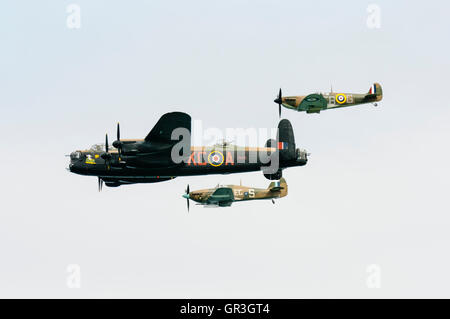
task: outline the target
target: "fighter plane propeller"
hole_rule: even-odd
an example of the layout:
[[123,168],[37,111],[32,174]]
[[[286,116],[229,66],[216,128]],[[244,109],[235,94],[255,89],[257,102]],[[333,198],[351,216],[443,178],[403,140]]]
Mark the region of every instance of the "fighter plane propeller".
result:
[[185,194],[184,198],[185,197],[187,201],[187,209],[189,213],[189,208],[190,204],[189,200],[189,196],[190,190],[189,185],[188,183],[186,190],[185,189]]
[[280,87],[279,92],[279,93],[277,97],[277,98],[273,101],[279,105],[279,117],[281,117],[281,113],[282,99],[282,91]]

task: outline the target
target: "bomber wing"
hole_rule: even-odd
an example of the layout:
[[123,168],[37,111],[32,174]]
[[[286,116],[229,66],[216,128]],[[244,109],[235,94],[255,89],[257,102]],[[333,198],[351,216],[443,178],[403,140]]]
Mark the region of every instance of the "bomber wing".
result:
[[[114,142],[115,147],[119,148],[121,153],[126,157],[122,158],[130,168],[131,167],[165,166],[174,164],[171,154],[172,148],[180,141],[180,137],[183,139],[181,159],[188,158],[190,154],[191,144],[190,132],[191,130],[191,118],[188,114],[180,112],[165,113],[148,134],[144,140],[119,140],[119,129],[118,132],[118,141]],[[173,134],[174,130],[180,128],[185,130],[179,134]],[[175,162],[177,165],[179,162]]]

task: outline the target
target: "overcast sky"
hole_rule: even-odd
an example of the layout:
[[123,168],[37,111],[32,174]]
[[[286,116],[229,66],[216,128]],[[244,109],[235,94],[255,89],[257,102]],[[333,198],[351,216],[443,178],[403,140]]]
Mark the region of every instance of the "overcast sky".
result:
[[[359,1],[174,1],[9,1],[1,3],[0,20],[1,57],[0,62],[0,132],[3,142],[0,226],[0,297],[97,297],[204,298],[405,297],[450,297],[450,257],[448,251],[450,241],[448,139],[450,135],[448,95],[450,8],[448,1],[375,1],[381,13],[379,29],[367,24],[369,2]],[[292,122],[297,145],[311,153],[308,165],[283,171],[289,186],[289,195],[273,204],[269,201],[238,203],[229,208],[207,209],[192,205],[189,215],[182,195],[187,184],[193,189],[212,187],[219,183],[266,187],[269,183],[260,172],[222,176],[181,177],[169,182],[106,188],[99,194],[96,178],[69,174],[67,153],[103,141],[106,131],[114,138],[116,121],[120,121],[122,138],[144,138],[162,114],[173,110],[188,112],[194,120],[201,120],[203,128],[274,128],[278,122],[278,106],[272,102],[281,86],[285,95],[298,95],[328,90],[366,93],[373,82],[380,82],[385,96],[379,107],[367,105],[309,115],[284,109],[283,116]],[[66,7],[74,2],[81,10],[81,28],[68,28]],[[67,287],[73,275],[71,264],[81,269],[81,289]]]

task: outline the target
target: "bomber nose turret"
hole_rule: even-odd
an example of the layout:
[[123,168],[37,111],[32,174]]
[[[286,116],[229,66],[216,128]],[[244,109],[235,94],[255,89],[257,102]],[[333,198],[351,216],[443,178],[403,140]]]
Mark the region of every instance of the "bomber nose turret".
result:
[[82,154],[81,153],[80,151],[74,151],[69,155],[70,159],[69,167],[68,170],[72,172],[75,172],[76,168],[76,163],[79,162],[80,159]]
[[79,160],[81,156],[81,152],[79,151],[75,151],[70,154],[70,158],[71,162],[75,162]]
[[70,157],[69,171],[73,173],[81,174],[85,173],[86,169],[86,167],[83,161],[84,159],[82,152],[78,151],[74,151],[69,155]]

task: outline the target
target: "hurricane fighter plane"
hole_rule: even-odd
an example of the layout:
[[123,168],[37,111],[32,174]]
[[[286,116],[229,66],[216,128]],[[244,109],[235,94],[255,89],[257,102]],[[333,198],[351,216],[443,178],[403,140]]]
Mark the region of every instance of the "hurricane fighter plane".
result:
[[319,113],[323,110],[333,109],[368,103],[372,103],[377,107],[377,102],[381,101],[383,96],[381,84],[377,83],[374,83],[367,93],[357,94],[359,93],[337,93],[332,91],[328,93],[315,93],[303,96],[291,96],[283,97],[281,89],[280,88],[277,98],[273,101],[279,105],[279,115],[281,118],[281,106],[301,112],[304,111],[307,113]]
[[279,198],[287,196],[288,190],[286,180],[282,177],[279,181],[271,182],[267,189],[256,188],[239,185],[216,186],[215,188],[209,189],[198,190],[190,192],[188,184],[186,191],[186,193],[182,196],[187,199],[187,207],[189,211],[189,200],[195,201],[200,205],[219,207],[228,207],[234,202],[238,202],[242,201],[271,199],[274,204],[274,198]]
[[[165,113],[144,139],[121,139],[119,123],[117,127],[117,140],[112,143],[113,147],[109,147],[107,134],[104,145],[99,144],[87,150],[78,150],[71,153],[70,158],[69,171],[77,174],[98,177],[98,186],[101,191],[104,182],[108,187],[115,187],[126,184],[145,183],[152,183],[170,180],[178,176],[188,176],[214,174],[226,174],[248,172],[261,170],[266,178],[276,181],[282,177],[282,170],[289,167],[304,166],[307,162],[307,154],[305,150],[296,149],[293,131],[291,124],[288,120],[280,120],[278,127],[277,140],[269,139],[264,147],[241,147],[226,143],[209,146],[191,146],[190,134],[191,130],[191,118],[188,114],[179,112]],[[185,145],[186,152],[181,151],[182,161],[175,160],[173,154],[179,152],[176,148],[182,140]],[[173,134],[176,129],[183,129],[189,133],[188,137],[173,139]],[[275,160],[277,165],[272,165]]]

